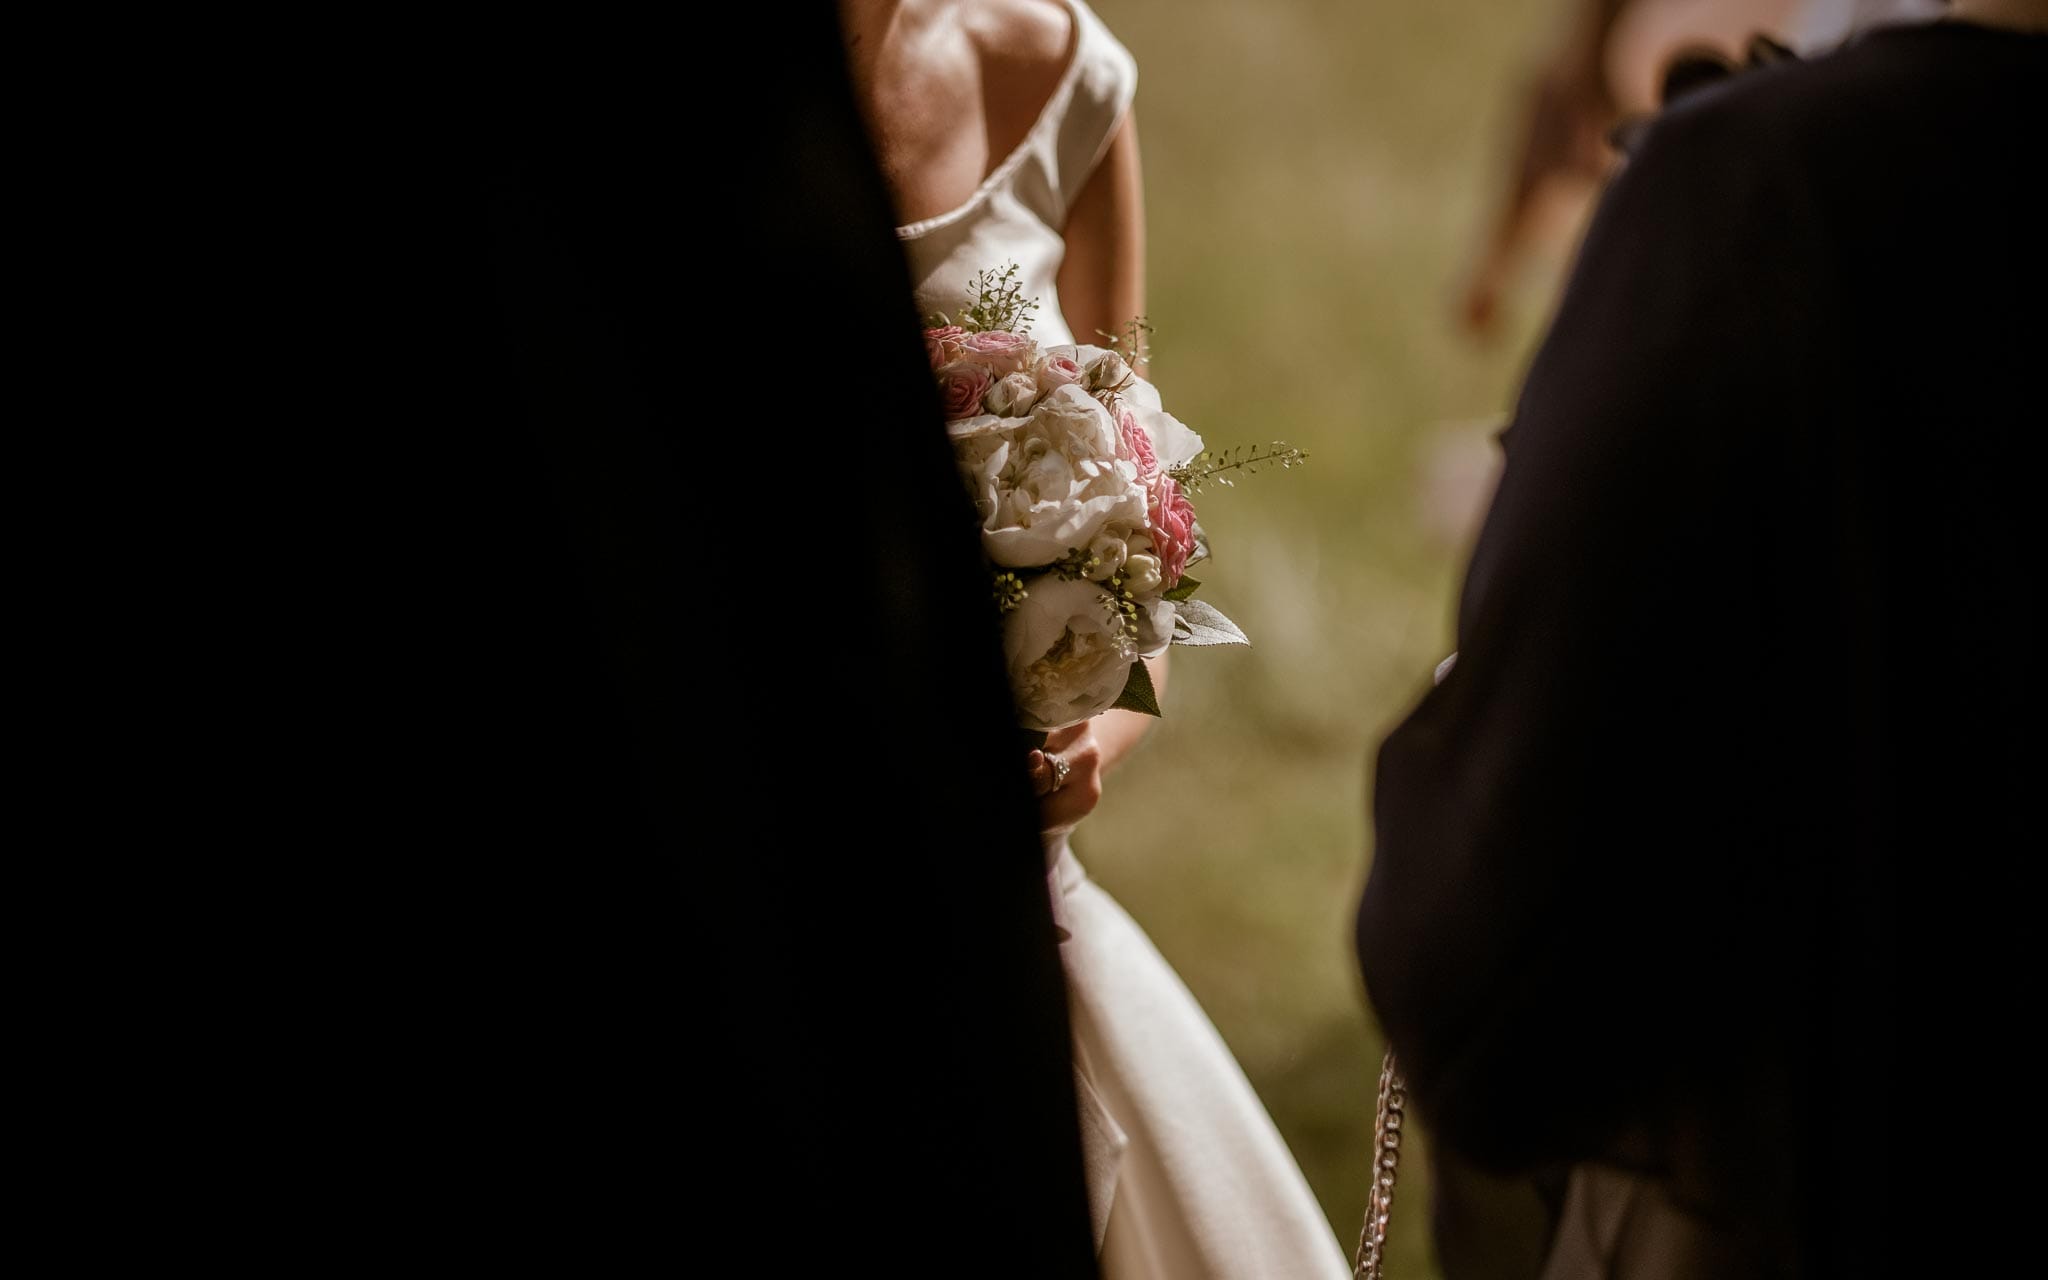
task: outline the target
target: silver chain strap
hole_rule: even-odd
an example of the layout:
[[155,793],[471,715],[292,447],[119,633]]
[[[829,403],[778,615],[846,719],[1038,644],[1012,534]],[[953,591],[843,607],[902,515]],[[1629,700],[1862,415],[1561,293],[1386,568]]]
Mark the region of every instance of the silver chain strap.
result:
[[1405,1108],[1405,1085],[1400,1078],[1394,1054],[1389,1050],[1385,1055],[1380,1076],[1372,1148],[1373,1164],[1369,1198],[1366,1216],[1354,1262],[1354,1280],[1384,1280],[1384,1250],[1394,1191]]
[[[1390,1047],[1384,1056],[1380,1078],[1372,1147],[1372,1176],[1366,1217],[1354,1262],[1354,1280],[1384,1280],[1384,1249],[1391,1213],[1405,1109],[1405,1083],[1401,1080],[1393,1051]],[[1458,655],[1455,651],[1434,668],[1433,683],[1440,686],[1457,664]]]

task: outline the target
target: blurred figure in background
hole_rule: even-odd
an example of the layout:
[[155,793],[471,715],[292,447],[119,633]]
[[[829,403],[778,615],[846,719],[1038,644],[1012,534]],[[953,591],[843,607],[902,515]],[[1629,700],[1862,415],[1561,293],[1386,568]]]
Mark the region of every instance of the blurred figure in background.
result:
[[1506,467],[1462,590],[1456,665],[1382,747],[1374,792],[1377,845],[1357,933],[1367,986],[1441,1157],[1438,1239],[1452,1279],[1890,1275],[1933,1269],[2026,1228],[2025,1178],[1965,1178],[1968,1212],[1943,1209],[1935,1166],[1994,1169],[2036,1087],[2011,1066],[2007,1024],[2030,997],[2017,947],[2037,928],[2012,850],[2033,844],[2027,749],[2041,716],[2038,658],[2026,645],[2044,550],[2038,505],[2048,212],[2038,161],[2048,130],[2048,0],[1957,2],[1953,21],[1873,32],[1814,62],[1782,61],[1688,96],[1652,124],[1606,197],[1505,437]]
[[1699,75],[1701,62],[1739,63],[1749,57],[1753,38],[1761,35],[1808,56],[1833,48],[1856,34],[1883,25],[1933,20],[1945,11],[1941,0],[1568,0],[1563,38],[1541,67],[1526,95],[1518,148],[1501,210],[1485,233],[1461,298],[1460,319],[1467,331],[1483,336],[1493,332],[1502,301],[1523,263],[1542,246],[1563,246],[1575,238],[1594,194],[1616,157],[1608,136],[1620,121],[1656,110],[1668,93]]

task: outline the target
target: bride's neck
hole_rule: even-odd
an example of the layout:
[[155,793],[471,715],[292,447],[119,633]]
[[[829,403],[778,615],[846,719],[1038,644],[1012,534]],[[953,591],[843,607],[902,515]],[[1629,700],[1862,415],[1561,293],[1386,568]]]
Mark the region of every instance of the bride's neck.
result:
[[2048,32],[2048,0],[1951,0],[1950,8],[1954,18],[1978,25],[2034,32]]

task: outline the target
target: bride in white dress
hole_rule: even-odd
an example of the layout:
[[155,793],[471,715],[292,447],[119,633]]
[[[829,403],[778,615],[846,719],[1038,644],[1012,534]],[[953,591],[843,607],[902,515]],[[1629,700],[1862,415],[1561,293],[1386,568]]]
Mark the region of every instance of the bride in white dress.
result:
[[[1039,300],[1032,335],[1044,346],[1116,331],[1144,312],[1142,188],[1132,101],[1137,76],[1133,58],[1082,0],[840,0],[854,80],[901,216],[914,219],[897,230],[911,263],[920,315],[963,308],[968,282],[981,270],[1018,264],[1026,296]],[[1066,836],[1096,805],[1105,776],[1137,746],[1152,720],[1130,712],[1113,712],[1050,737],[1046,752],[1027,761],[1041,790],[1055,913],[1069,934],[1061,949],[1069,981],[1091,1213],[1103,1271],[1111,1280],[1302,1279],[1348,1276],[1351,1270],[1295,1163],[1239,1066],[1189,992],[1131,918],[1086,876]],[[1164,690],[1163,659],[1154,664],[1154,684]]]

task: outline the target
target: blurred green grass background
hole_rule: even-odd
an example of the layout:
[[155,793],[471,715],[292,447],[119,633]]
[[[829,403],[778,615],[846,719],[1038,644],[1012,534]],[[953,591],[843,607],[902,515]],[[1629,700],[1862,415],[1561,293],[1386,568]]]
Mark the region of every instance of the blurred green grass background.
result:
[[[1549,304],[1551,279],[1531,282],[1494,343],[1480,347],[1453,329],[1454,297],[1478,235],[1499,196],[1518,91],[1556,23],[1556,8],[1497,0],[1368,3],[1311,0],[1096,0],[1094,7],[1139,61],[1137,116],[1146,174],[1155,378],[1170,409],[1217,445],[1288,440],[1313,454],[1307,467],[1205,491],[1197,506],[1218,555],[1201,573],[1207,598],[1246,627],[1253,650],[1176,651],[1165,722],[1120,774],[1074,844],[1093,876],[1130,909],[1211,1015],[1293,1148],[1348,1254],[1364,1213],[1373,1094],[1382,1046],[1351,957],[1352,916],[1369,861],[1369,762],[1378,741],[1426,689],[1433,666],[1450,651],[1455,595],[1469,540],[1430,518],[1427,495],[1446,458],[1484,461]],[[1411,1144],[1397,1198],[1390,1261],[1396,1277],[1436,1276],[1427,1240],[1426,1169]]]

